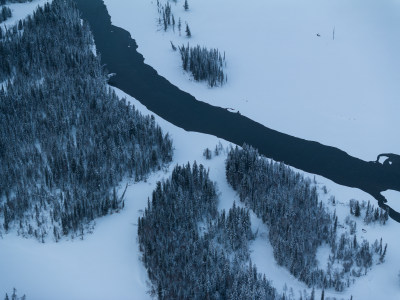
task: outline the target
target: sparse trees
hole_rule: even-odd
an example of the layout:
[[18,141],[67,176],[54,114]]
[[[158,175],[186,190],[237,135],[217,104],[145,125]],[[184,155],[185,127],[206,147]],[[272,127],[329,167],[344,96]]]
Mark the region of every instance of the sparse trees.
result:
[[368,200],[367,204],[364,200],[361,204],[358,200],[351,199],[349,204],[350,208],[350,213],[354,215],[356,217],[360,217],[363,213],[364,217],[363,219],[365,224],[373,223],[378,222],[383,225],[386,224],[387,221],[389,217],[388,212],[387,210],[384,210],[378,207],[376,209]]
[[4,300],[26,300],[26,296],[24,295],[20,297],[18,296],[17,291],[14,287],[13,290],[13,291],[11,295],[11,299],[8,295],[8,293],[5,294],[5,296]]
[[[254,211],[269,227],[269,239],[274,250],[274,256],[279,265],[285,266],[293,275],[310,286],[325,288],[334,288],[338,291],[343,290],[350,282],[349,276],[360,276],[361,272],[365,273],[379,257],[385,257],[380,253],[382,248],[377,241],[371,245],[365,240],[358,244],[355,234],[351,237],[348,233],[337,236],[338,219],[336,213],[330,214],[319,199],[316,187],[312,184],[311,180],[293,171],[282,163],[275,163],[262,158],[255,149],[245,145],[241,151],[238,147],[231,150],[226,161],[226,176],[229,183],[237,192],[241,201]],[[316,260],[316,251],[322,242],[329,244],[332,252],[329,264],[340,263],[344,271],[333,273],[319,269]]]

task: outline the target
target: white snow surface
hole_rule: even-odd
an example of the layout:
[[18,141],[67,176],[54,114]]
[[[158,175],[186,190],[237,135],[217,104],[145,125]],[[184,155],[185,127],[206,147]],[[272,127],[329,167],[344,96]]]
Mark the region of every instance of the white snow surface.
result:
[[[226,181],[224,164],[226,152],[207,161],[202,154],[206,147],[213,149],[220,141],[225,148],[229,146],[228,142],[209,135],[185,131],[156,116],[158,124],[171,135],[175,149],[173,161],[167,170],[163,170],[149,176],[146,182],[131,183],[126,194],[125,209],[118,213],[98,219],[93,234],[84,236],[84,240],[63,240],[59,243],[49,242],[42,244],[33,239],[24,239],[11,232],[0,239],[0,296],[14,287],[18,288],[19,294],[26,294],[29,300],[64,299],[90,300],[113,299],[149,299],[147,274],[141,261],[137,241],[137,220],[145,208],[157,181],[169,177],[173,167],[177,164],[184,164],[195,161],[210,169],[210,178],[217,183],[220,198],[219,209],[229,209],[235,200],[239,205],[239,198]],[[357,220],[358,236],[367,238],[371,243],[377,238],[383,237],[383,241],[389,243],[385,264],[374,266],[372,270],[343,293],[336,293],[332,290],[326,291],[326,296],[349,299],[352,294],[354,299],[379,299],[384,292],[387,300],[396,300],[400,298],[400,287],[397,275],[400,269],[400,258],[397,254],[400,250],[400,244],[397,238],[400,225],[390,220],[387,225],[363,225],[361,220]],[[295,297],[307,287],[296,279],[284,268],[277,265],[273,257],[272,248],[267,237],[268,228],[251,213],[252,229],[258,231],[258,237],[250,245],[252,262],[256,264],[259,271],[265,274],[281,292],[286,282],[288,289],[293,288]],[[317,175],[316,179],[320,188],[325,184],[328,188],[328,194],[321,196],[326,203],[331,194],[336,196],[337,204],[330,209],[336,209],[340,222],[344,224],[344,218],[349,214],[348,199],[369,200],[375,205],[376,200],[359,190],[340,186]],[[136,100],[116,89],[117,94],[125,97],[143,113],[152,113]],[[125,186],[123,181],[119,193],[121,194]],[[365,228],[367,232],[361,234],[361,228]],[[316,294],[320,295],[321,291],[317,289]]]
[[[129,31],[138,44],[138,51],[145,56],[145,61],[176,86],[194,95],[197,99],[219,107],[231,108],[270,128],[302,138],[337,147],[353,155],[366,160],[375,160],[377,154],[385,152],[400,153],[400,140],[394,137],[398,136],[400,104],[397,97],[400,93],[400,58],[400,0],[189,0],[189,11],[183,11],[183,0],[170,1],[176,22],[182,18],[182,36],[170,29],[166,32],[156,24],[159,17],[155,0],[105,0],[113,24]],[[194,82],[182,69],[179,53],[171,50],[170,40],[177,46],[188,43],[226,51],[228,83],[221,88],[208,88],[205,82]],[[190,39],[184,36],[185,22],[188,22],[192,35]],[[159,0],[164,3],[169,0]]]
[[388,203],[387,204],[392,208],[397,211],[400,211],[400,192],[392,190],[388,190],[381,193],[388,201]]

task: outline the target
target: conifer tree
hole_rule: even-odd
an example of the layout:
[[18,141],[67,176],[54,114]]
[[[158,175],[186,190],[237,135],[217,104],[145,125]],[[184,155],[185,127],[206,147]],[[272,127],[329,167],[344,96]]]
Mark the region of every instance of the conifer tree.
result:
[[178,27],[179,35],[181,35],[181,29],[182,23],[181,25],[181,20],[179,17],[178,22]]
[[189,39],[191,36],[191,32],[188,24],[186,22],[186,28],[185,33],[186,31],[186,35]]
[[189,10],[189,5],[187,0],[185,0],[183,7],[184,7],[185,11]]

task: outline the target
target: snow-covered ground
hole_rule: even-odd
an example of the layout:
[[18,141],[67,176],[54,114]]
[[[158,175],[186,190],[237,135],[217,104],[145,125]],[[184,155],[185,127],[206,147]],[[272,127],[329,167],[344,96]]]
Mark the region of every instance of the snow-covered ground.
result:
[[10,3],[6,5],[11,9],[12,13],[12,17],[1,23],[0,25],[4,31],[5,26],[8,28],[17,23],[20,19],[24,19],[25,18],[34,11],[37,7],[37,6],[41,6],[45,3],[52,1],[50,0],[32,0],[32,2],[20,3]]
[[[400,269],[400,257],[398,254],[400,250],[400,243],[397,237],[400,229],[400,224],[390,219],[385,225],[375,224],[365,225],[362,219],[350,215],[350,219],[356,221],[357,225],[357,238],[359,242],[363,239],[367,239],[372,244],[377,238],[378,242],[382,238],[384,244],[388,243],[386,258],[384,264],[374,265],[367,275],[361,277],[343,293],[329,293],[332,297],[350,299],[351,294],[355,299],[365,300],[386,299],[396,300],[394,299],[400,299],[400,279],[398,276]],[[369,202],[377,208],[377,201],[371,196],[363,191],[338,185],[327,179],[319,176],[315,176],[321,190],[325,184],[328,191],[326,195],[321,191],[320,195],[324,202],[328,204],[330,196],[335,196],[335,206],[330,205],[331,211],[336,210],[339,221],[339,225],[345,225],[345,219],[349,214],[350,209],[349,204],[350,199]],[[322,248],[321,257],[326,256]],[[326,266],[326,263],[321,262],[322,266]]]
[[[15,286],[21,294],[25,293],[30,300],[63,299],[145,299],[150,297],[146,293],[146,272],[139,259],[138,245],[136,241],[137,235],[136,221],[146,206],[157,181],[169,177],[173,167],[177,164],[183,164],[196,160],[203,163],[205,159],[201,156],[205,147],[214,148],[219,141],[216,137],[195,133],[189,133],[162,120],[157,118],[164,131],[168,131],[172,136],[174,143],[174,161],[170,166],[168,172],[160,171],[150,176],[147,181],[130,185],[127,190],[124,210],[119,213],[98,219],[93,234],[85,236],[84,240],[62,241],[58,243],[50,242],[42,244],[33,239],[23,239],[12,233],[0,238],[0,297]],[[224,176],[222,165],[225,157],[212,160],[212,164],[217,164],[218,168],[208,164],[212,169],[223,171],[218,173],[218,177]],[[136,101],[130,99],[145,114],[151,113]],[[125,187],[125,183],[122,183],[120,193]]]
[[[150,176],[146,182],[131,184],[127,190],[124,211],[98,219],[93,234],[85,236],[83,240],[63,240],[59,243],[49,242],[42,244],[33,239],[24,239],[13,233],[0,237],[0,298],[15,286],[20,294],[26,294],[29,300],[64,299],[117,299],[148,299],[146,271],[139,259],[136,224],[158,180],[169,177],[170,172],[175,165],[196,161],[210,168],[211,179],[217,182],[220,195],[220,209],[229,209],[238,198],[226,181],[224,163],[226,153],[206,161],[202,155],[206,147],[213,149],[220,141],[225,148],[230,144],[213,136],[185,131],[156,116],[156,120],[165,132],[169,132],[173,139],[175,149],[173,162],[167,170],[160,171]],[[372,242],[380,237],[389,244],[385,263],[374,267],[367,275],[361,278],[343,293],[338,294],[331,291],[326,291],[326,296],[349,299],[352,294],[354,299],[382,299],[395,300],[400,299],[400,282],[397,275],[400,270],[400,243],[397,238],[400,225],[391,220],[385,226],[377,225],[365,225],[357,219],[358,237],[364,237]],[[295,296],[306,287],[292,276],[286,269],[279,267],[273,259],[272,248],[267,239],[268,228],[252,214],[252,228],[259,231],[258,237],[251,245],[251,257],[260,272],[264,272],[278,290],[282,290],[285,282],[289,289],[293,287]],[[204,85],[182,80],[187,77],[171,64],[168,72],[177,72],[174,84],[187,86],[194,94],[215,95],[211,99],[223,102],[223,95],[234,94],[235,84],[242,75],[233,73],[247,66],[241,61],[234,59],[234,52],[225,48],[229,61],[229,83],[225,88],[209,90]],[[351,198],[369,201],[376,206],[376,201],[369,195],[359,190],[340,186],[324,178],[316,176],[319,187],[327,186],[328,194],[322,197],[327,204],[330,195],[336,195],[336,205],[330,208],[336,210],[342,224],[349,211],[348,203]],[[152,113],[137,101],[117,90],[118,95],[125,96],[144,114]],[[278,24],[291,23],[297,12],[291,8]],[[248,5],[257,16],[263,4],[258,0],[251,0]],[[248,22],[267,22],[251,18],[244,18],[250,10],[242,10],[242,17],[236,20],[242,24]],[[142,15],[147,13],[148,0],[126,2],[126,4],[143,5]],[[318,253],[321,266],[325,265],[327,254],[326,248],[322,247]],[[179,59],[167,48],[168,59],[164,63],[168,66],[173,59],[179,66]],[[390,191],[384,194],[391,201],[395,202],[400,197],[400,193]],[[316,42],[310,36],[310,43],[318,43],[322,40],[325,46],[330,43],[327,38],[323,41],[324,30],[318,29],[322,36]],[[302,26],[281,26],[287,31],[303,32]],[[194,37],[201,33],[195,27],[202,28],[190,20],[190,24]],[[155,32],[158,38],[152,41],[157,49],[158,40],[167,39],[165,34]],[[240,2],[232,1],[226,8],[229,13]],[[141,14],[124,7],[131,15],[130,21]],[[382,113],[388,108],[383,101],[376,113]],[[155,20],[147,17],[141,21],[149,22],[148,26],[155,26]],[[191,13],[195,14],[195,0],[189,0]],[[355,6],[353,11],[366,13],[366,8]],[[35,1],[30,11],[26,10],[24,16],[32,11],[40,1]],[[265,15],[277,20],[271,11],[264,11]],[[123,0],[105,0],[117,4],[121,5]],[[335,23],[338,37],[334,40],[339,40],[339,23]],[[223,49],[216,39],[211,46],[217,46]],[[160,59],[165,58],[164,51],[159,50]],[[256,101],[255,92],[249,90],[249,94]],[[381,132],[381,139],[389,136],[387,132]],[[316,4],[312,11],[317,11],[322,4]],[[321,15],[321,24],[327,21]],[[257,105],[248,107],[256,111]],[[126,183],[121,183],[121,193]],[[376,3],[369,0],[364,0],[365,3]],[[343,11],[344,17],[351,11]],[[274,2],[276,7],[281,7],[278,2]],[[210,12],[211,23],[214,12]],[[281,103],[274,105],[278,110]],[[384,7],[390,1],[382,2]],[[219,5],[223,0],[215,0]],[[149,35],[153,27],[148,27]],[[139,50],[143,49],[139,40]],[[289,113],[285,118],[292,118]],[[321,291],[317,291],[318,299]],[[344,3],[339,0],[334,3]],[[307,24],[312,21],[304,20]],[[171,80],[175,77],[166,77]],[[302,76],[299,81],[305,80]],[[322,123],[317,126],[326,126]],[[326,32],[331,30],[327,27]]]
[[[168,131],[173,139],[175,149],[173,162],[167,170],[160,171],[150,176],[146,182],[131,184],[127,190],[124,211],[98,219],[93,234],[85,236],[84,240],[76,239],[57,243],[49,242],[42,244],[33,239],[23,239],[13,234],[5,235],[0,241],[0,295],[15,286],[20,292],[28,295],[30,300],[63,299],[142,299],[151,298],[147,293],[147,277],[145,269],[140,261],[137,240],[137,219],[144,209],[157,181],[170,176],[170,172],[176,164],[185,164],[195,160],[210,169],[210,178],[217,182],[220,195],[220,209],[229,209],[234,201],[239,202],[238,197],[226,181],[224,163],[226,152],[206,161],[202,154],[206,147],[213,149],[220,141],[225,149],[230,143],[209,135],[185,131],[156,116],[156,120],[164,131]],[[397,238],[400,225],[390,220],[386,226],[375,225],[365,226],[360,221],[357,227],[359,237],[363,236],[371,241],[381,237],[389,244],[385,263],[374,267],[371,271],[343,293],[338,294],[331,291],[326,291],[326,296],[349,299],[352,294],[354,299],[379,299],[384,292],[387,300],[395,300],[400,298],[400,285],[397,275],[400,269],[400,258],[397,254],[400,250],[400,244]],[[272,248],[267,239],[267,227],[252,214],[252,228],[259,232],[258,238],[251,244],[251,257],[260,272],[264,272],[278,290],[282,290],[285,284],[289,289],[293,287],[296,297],[306,286],[291,276],[287,270],[277,265],[272,255]],[[335,208],[342,223],[349,211],[348,200],[352,198],[375,202],[370,196],[358,190],[340,186],[322,177],[316,177],[319,186],[327,185],[328,193],[324,198],[326,202],[331,194],[336,195],[337,204]],[[117,90],[118,95],[125,96],[143,113],[152,113],[137,101]],[[361,234],[361,228],[365,228],[367,232]],[[119,193],[125,188],[124,182]]]
[[[170,1],[175,20],[182,19],[182,36],[170,29],[166,33],[158,25],[157,0],[105,0],[113,24],[129,31],[138,44],[138,50],[145,56],[145,61],[171,82],[201,100],[217,106],[234,108],[243,114],[273,129],[299,137],[338,147],[350,154],[366,160],[375,160],[377,154],[385,152],[400,153],[400,141],[398,137],[400,102],[398,98],[400,91],[400,58],[400,0],[251,0],[247,1],[231,0],[188,0],[190,9],[186,12],[183,7],[184,0]],[[171,49],[170,40],[177,46],[187,42],[226,51],[228,79],[228,84],[221,88],[208,88],[206,84],[193,82],[182,70],[179,54]],[[187,20],[192,34],[192,39],[185,38],[184,27]],[[160,0],[161,4],[168,0]]]
[[388,201],[388,203],[387,204],[393,209],[397,211],[400,211],[400,192],[392,190],[388,190],[381,193]]

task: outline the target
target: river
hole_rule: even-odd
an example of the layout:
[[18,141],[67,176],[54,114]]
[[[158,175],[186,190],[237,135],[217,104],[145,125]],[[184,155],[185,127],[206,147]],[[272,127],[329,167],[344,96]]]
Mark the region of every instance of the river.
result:
[[400,223],[400,214],[383,203],[387,200],[379,193],[388,189],[400,191],[400,167],[396,165],[381,164],[374,162],[368,162],[352,156],[337,148],[291,136],[266,127],[244,116],[197,100],[191,95],[179,89],[157,73],[153,68],[145,64],[143,56],[137,52],[137,45],[135,41],[126,30],[112,25],[107,9],[102,0],[75,0],[83,18],[88,21],[94,36],[96,46],[101,55],[101,59],[109,72],[117,74],[109,79],[109,84],[118,88],[135,98],[156,114],[168,121],[188,131],[194,131],[213,135],[239,145],[248,144],[258,149],[260,153],[267,157],[284,163],[307,172],[323,176],[341,185],[358,188],[368,193],[378,200],[378,204],[383,208],[387,208],[392,219]]

